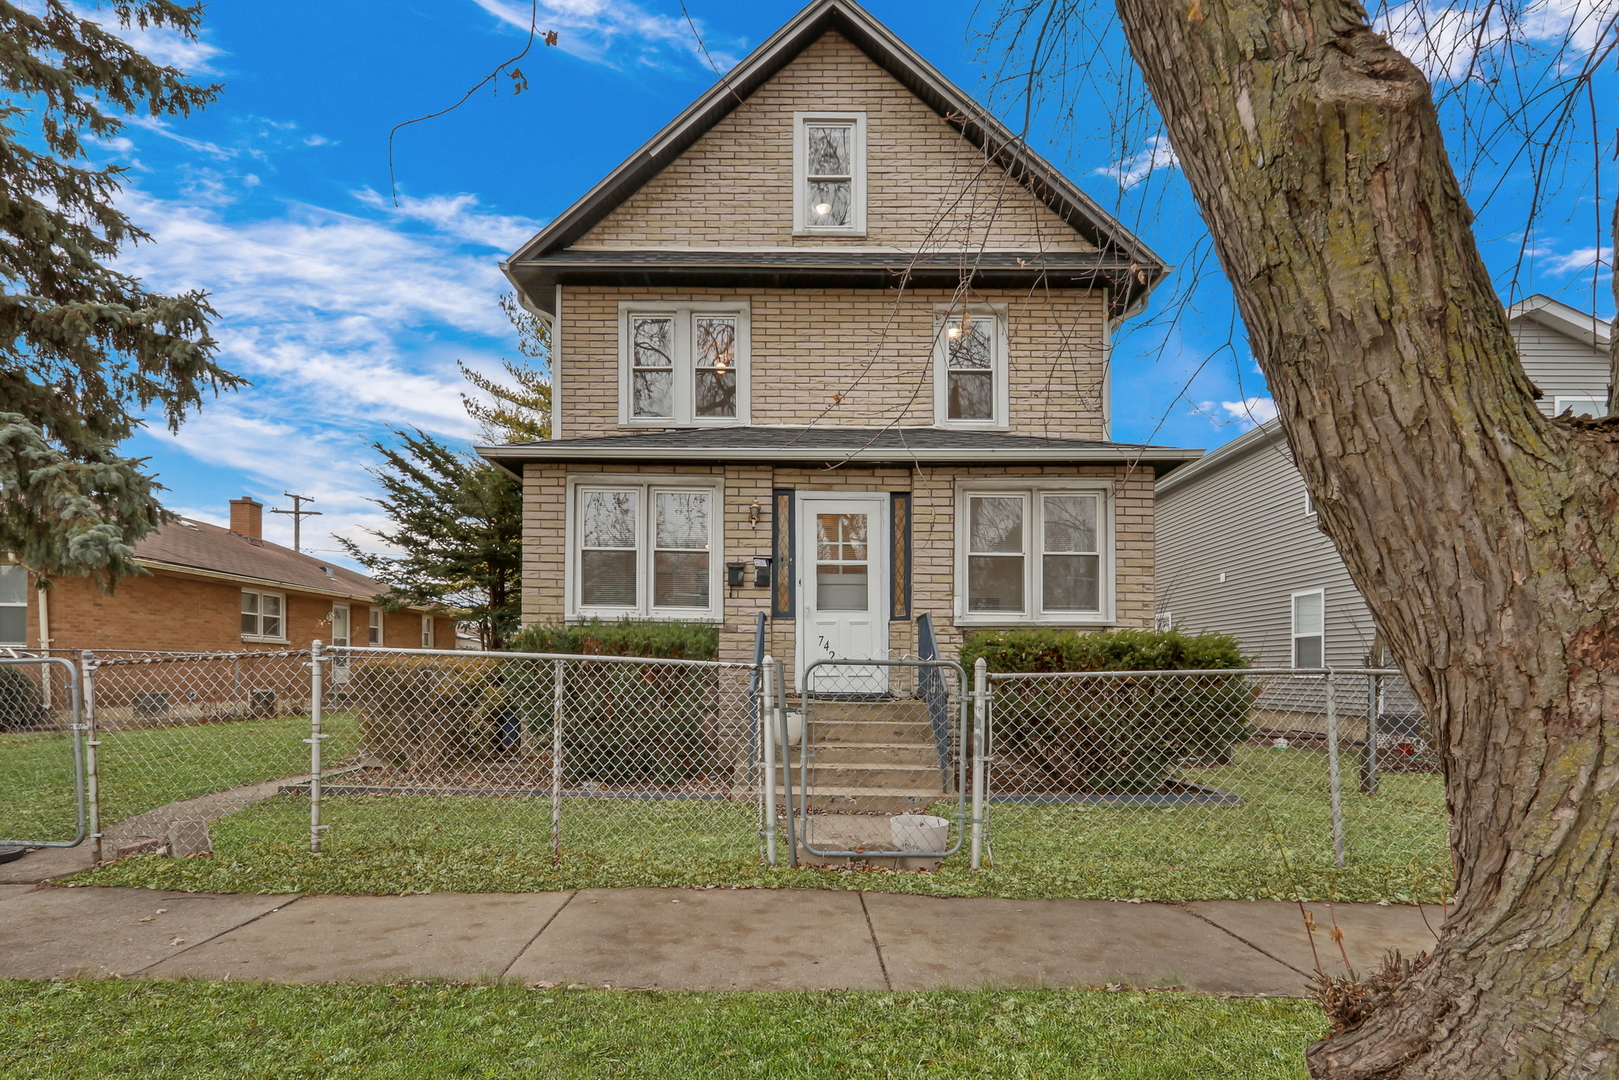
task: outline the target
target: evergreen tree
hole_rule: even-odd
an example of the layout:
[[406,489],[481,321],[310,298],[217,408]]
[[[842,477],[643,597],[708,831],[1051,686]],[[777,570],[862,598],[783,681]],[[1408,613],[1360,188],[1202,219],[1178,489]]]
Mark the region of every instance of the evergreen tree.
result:
[[391,589],[377,601],[390,610],[420,606],[453,608],[465,621],[476,623],[483,648],[501,648],[518,629],[521,558],[521,487],[516,477],[495,466],[460,453],[424,433],[395,432],[400,445],[373,444],[385,463],[371,472],[385,493],[375,501],[388,515],[392,526],[371,533],[384,543],[405,553],[400,557],[366,552],[346,538],[335,537],[350,556]]
[[[89,167],[83,139],[109,140],[123,130],[123,115],[183,116],[213,100],[220,88],[192,83],[177,69],[158,65],[107,29],[73,12],[60,0],[43,0],[36,12],[0,0],[0,282],[0,547],[43,575],[98,574],[109,584],[132,572],[133,545],[167,517],[156,496],[159,487],[137,459],[121,456],[115,448],[141,424],[140,414],[155,407],[172,431],[211,392],[244,385],[214,362],[216,344],[207,331],[213,312],[201,291],[161,296],[107,265],[126,244],[150,238],[116,207],[123,167]],[[203,10],[160,0],[119,0],[111,9],[124,26],[166,27],[194,40]]]
[[507,385],[472,370],[464,363],[457,361],[462,374],[476,388],[495,400],[488,404],[464,393],[461,400],[469,416],[479,424],[482,435],[490,442],[512,442],[549,439],[551,430],[550,329],[539,316],[519,306],[512,293],[500,297],[500,306],[517,330],[519,351],[525,356],[542,361],[537,368],[526,363],[503,360],[502,365],[514,383]]

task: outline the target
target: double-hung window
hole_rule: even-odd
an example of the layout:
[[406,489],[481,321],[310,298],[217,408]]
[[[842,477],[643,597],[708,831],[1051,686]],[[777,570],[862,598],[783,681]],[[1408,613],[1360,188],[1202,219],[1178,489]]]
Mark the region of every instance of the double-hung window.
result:
[[369,611],[368,645],[381,647],[384,643],[383,634],[383,627],[384,613],[382,609],[372,606]]
[[717,616],[719,591],[720,493],[717,487],[676,481],[647,483],[638,478],[621,483],[577,481],[571,496],[573,528],[569,610],[572,615],[618,617],[629,615],[672,618],[703,618]]
[[287,640],[285,626],[285,597],[282,593],[243,589],[241,595],[241,635],[244,640],[283,642]]
[[695,426],[746,423],[748,410],[748,306],[720,302],[661,305],[621,304],[622,380],[620,419],[622,424],[638,426]]
[[1112,621],[1113,608],[1111,504],[1106,486],[1082,484],[1048,488],[999,487],[989,490],[965,490],[959,493],[958,623],[1106,623]]
[[1324,589],[1292,594],[1292,666],[1296,668],[1320,668],[1325,666],[1324,649]]
[[864,235],[866,231],[866,118],[864,113],[795,113],[794,160],[794,232],[801,235]]
[[942,307],[936,310],[935,386],[936,422],[939,426],[979,428],[1006,428],[1009,405],[1006,316],[1003,309],[985,304],[967,307]]
[[14,564],[0,565],[0,645],[26,645],[29,573],[24,567]]
[[434,617],[430,614],[421,614],[421,649],[435,649]]

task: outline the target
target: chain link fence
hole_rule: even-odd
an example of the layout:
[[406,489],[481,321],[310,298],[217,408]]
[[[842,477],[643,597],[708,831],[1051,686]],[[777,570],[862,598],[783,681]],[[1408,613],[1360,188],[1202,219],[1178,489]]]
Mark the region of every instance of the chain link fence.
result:
[[90,761],[95,810],[91,833],[99,835],[102,858],[162,849],[179,856],[212,850],[210,831],[216,823],[249,808],[275,819],[270,829],[289,839],[307,825],[307,810],[279,797],[285,788],[309,779],[310,651],[304,650],[202,653],[87,652],[80,658],[89,688],[85,703],[95,731]]
[[0,657],[0,846],[71,846],[83,840],[88,830],[84,759],[85,747],[78,671],[70,662],[39,657],[13,655]]
[[[618,657],[342,648],[208,654],[96,653],[54,665],[26,657],[0,663],[0,834],[27,843],[70,843],[78,833],[79,786],[84,790],[89,838],[105,860],[140,851],[225,852],[242,861],[277,860],[290,875],[311,850],[375,869],[378,889],[477,881],[492,868],[552,868],[614,868],[623,883],[657,883],[664,868],[735,867],[780,862],[924,868],[969,861],[1015,876],[1028,873],[1066,894],[1204,898],[1233,895],[1400,898],[1449,894],[1448,813],[1431,739],[1408,686],[1391,670],[988,674],[937,662],[819,666],[790,688],[785,666]],[[914,825],[943,831],[899,836],[891,818],[934,818]],[[76,730],[72,700],[82,674],[83,730]]]
[[1236,873],[1267,881],[1272,895],[1330,895],[1335,883],[1352,882],[1383,895],[1431,895],[1450,875],[1444,791],[1420,711],[1397,671],[1306,671],[1284,670],[989,674],[991,713],[987,789],[991,857],[1010,867],[1025,859],[1071,858],[1083,871],[1151,882],[1150,891],[1168,898],[1220,894]]
[[330,853],[385,845],[455,859],[468,848],[494,844],[523,859],[554,864],[564,859],[623,864],[757,856],[759,845],[757,669],[750,665],[666,659],[340,648],[326,652],[321,772],[313,846]]

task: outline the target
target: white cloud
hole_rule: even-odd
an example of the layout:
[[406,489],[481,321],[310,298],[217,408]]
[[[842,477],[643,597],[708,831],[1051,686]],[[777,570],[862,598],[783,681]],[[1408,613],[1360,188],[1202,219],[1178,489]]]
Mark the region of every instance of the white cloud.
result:
[[1582,274],[1595,269],[1600,274],[1610,273],[1614,262],[1614,247],[1603,246],[1582,248],[1564,254],[1538,253],[1540,267],[1556,274]]
[[[707,67],[691,28],[683,18],[654,14],[627,0],[540,0],[538,7],[538,31],[557,30],[559,37],[558,47],[583,59],[616,67],[628,57],[638,63],[657,63],[657,54],[668,48],[696,57]],[[517,0],[473,0],[481,9],[526,35],[534,13],[530,6]],[[697,25],[712,60],[723,72],[735,64],[737,57],[727,48],[741,43],[726,39],[721,47],[699,21]]]
[[530,218],[476,212],[479,199],[471,193],[420,198],[404,195],[397,196],[397,206],[380,194],[368,188],[352,193],[363,205],[379,209],[403,219],[426,223],[445,235],[462,241],[510,252],[534,235],[543,223]]
[[1180,164],[1166,134],[1159,133],[1146,140],[1141,150],[1112,166],[1097,169],[1094,173],[1112,178],[1124,189],[1129,189],[1144,180],[1156,170],[1162,168],[1179,168]]
[[1494,2],[1446,3],[1441,0],[1409,0],[1375,13],[1372,26],[1432,79],[1453,81],[1466,75],[1476,61],[1488,55],[1533,45],[1541,54],[1561,52],[1565,47],[1574,55],[1588,54],[1596,47],[1605,29],[1611,32],[1612,0],[1533,0],[1522,6]]
[[[1246,431],[1274,419],[1278,414],[1274,400],[1268,397],[1252,396],[1240,401],[1223,401],[1219,404],[1231,421],[1236,423],[1241,431]],[[1212,403],[1205,403],[1205,411],[1212,412]]]

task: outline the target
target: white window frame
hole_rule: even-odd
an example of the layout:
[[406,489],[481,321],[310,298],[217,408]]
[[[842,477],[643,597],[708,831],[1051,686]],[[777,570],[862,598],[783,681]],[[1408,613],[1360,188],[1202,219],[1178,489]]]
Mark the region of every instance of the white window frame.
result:
[[1173,613],[1168,610],[1155,613],[1154,620],[1154,630],[1165,632],[1173,631],[1174,627]]
[[[836,236],[863,237],[866,233],[866,114],[862,112],[795,112],[793,135],[793,233],[800,236]],[[816,226],[807,223],[805,211],[807,204],[807,126],[839,123],[851,126],[851,162],[850,219],[848,224],[840,226]]]
[[380,608],[371,605],[368,609],[368,645],[375,647],[384,647],[385,612]]
[[[750,416],[750,304],[745,301],[620,302],[618,306],[619,342],[619,424],[625,427],[728,427],[748,424]],[[696,417],[695,410],[694,315],[733,315],[737,320],[735,371],[736,375],[736,408],[734,417]],[[634,352],[633,318],[641,316],[672,317],[674,338],[672,363],[674,390],[671,418],[634,416],[633,388]]]
[[434,649],[436,645],[434,615],[423,613],[421,617],[421,649]]
[[1595,405],[1595,411],[1591,414],[1582,414],[1578,412],[1574,415],[1583,415],[1606,416],[1608,409],[1608,398],[1584,395],[1556,395],[1554,399],[1553,416],[1559,416],[1569,407],[1580,405]]
[[[259,600],[257,617],[260,631],[263,627],[263,597],[275,597],[279,600],[281,627],[281,634],[273,635],[241,633],[241,640],[255,642],[288,643],[287,628],[289,615],[286,594],[280,591],[249,588],[243,588],[239,591],[244,597],[249,594],[258,596]],[[240,627],[240,616],[249,613],[242,609],[243,605],[239,600],[238,625]]]
[[[943,428],[977,430],[1007,430],[1009,426],[1009,351],[1008,306],[1003,304],[935,304],[934,310],[934,383],[935,425]],[[991,372],[993,383],[992,417],[982,420],[953,420],[948,417],[949,368],[949,324],[967,314],[971,320],[994,319],[995,328],[991,336],[993,352]]]
[[[1078,478],[1070,480],[1006,481],[977,480],[958,484],[955,491],[955,579],[954,622],[959,626],[1021,626],[1026,625],[1105,626],[1116,623],[1116,579],[1114,483],[1110,478]],[[1042,598],[1041,559],[1044,550],[1035,550],[1035,541],[1043,542],[1039,529],[1042,495],[1094,494],[1099,500],[1098,537],[1098,612],[1042,611],[1040,604]],[[972,612],[968,610],[969,496],[1023,495],[1025,502],[1023,551],[1025,608],[1023,612]]]
[[1307,487],[1304,491],[1304,507],[1303,512],[1305,517],[1312,517],[1317,516],[1317,509],[1311,493]]
[[[583,474],[567,478],[565,562],[565,617],[569,620],[634,618],[665,621],[720,622],[723,618],[724,586],[724,481],[722,477],[637,474]],[[652,496],[655,491],[702,491],[710,495],[709,602],[707,609],[656,607],[651,603]],[[636,605],[619,607],[583,606],[580,597],[580,493],[580,489],[639,489],[636,550],[637,556]]]
[[[1298,661],[1298,643],[1301,638],[1319,638],[1321,642],[1322,667],[1326,667],[1326,612],[1324,587],[1293,592],[1290,596],[1290,666],[1297,668],[1302,666]],[[1297,604],[1299,597],[1314,595],[1321,597],[1321,628],[1319,633],[1303,634],[1299,633]]]
[[0,601],[0,607],[11,609],[20,609],[23,613],[23,629],[19,638],[11,641],[0,641],[0,645],[15,646],[25,646],[27,642],[27,615],[29,607],[30,576],[26,568],[16,563],[0,564],[0,573],[21,575],[23,583],[21,602]]

